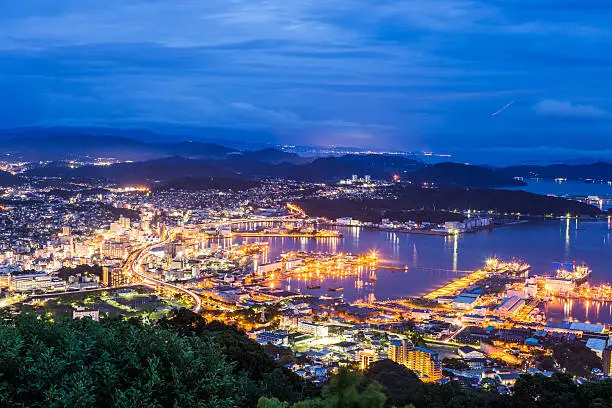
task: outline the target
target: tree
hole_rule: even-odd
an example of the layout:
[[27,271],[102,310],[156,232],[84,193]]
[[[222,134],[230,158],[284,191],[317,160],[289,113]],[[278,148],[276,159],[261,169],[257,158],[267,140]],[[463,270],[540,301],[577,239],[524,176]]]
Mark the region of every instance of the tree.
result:
[[569,408],[583,406],[576,401],[575,396],[577,389],[570,376],[563,374],[556,374],[549,378],[539,375],[523,375],[515,382],[513,400],[515,406],[523,408],[556,407],[564,407]]
[[183,336],[193,335],[202,338],[210,338],[220,345],[228,360],[233,362],[234,373],[244,377],[240,385],[241,405],[246,406],[255,406],[260,396],[273,397],[292,403],[306,398],[318,395],[319,390],[312,384],[306,382],[290,371],[278,365],[271,356],[266,354],[261,346],[236,328],[217,321],[208,322],[200,315],[185,308],[182,308],[174,311],[165,318],[158,322],[158,326],[178,333]]
[[594,368],[602,369],[602,361],[593,351],[586,347],[584,343],[576,341],[577,342],[557,344],[553,348],[553,357],[561,366],[563,368],[572,374],[579,376],[586,377],[590,376]]
[[[331,379],[329,384],[324,387],[322,394],[322,399],[310,399],[298,402],[292,405],[291,408],[384,408],[386,397],[380,390],[380,386],[375,383],[368,384],[361,387],[363,379],[358,372],[341,369],[339,373]],[[288,404],[281,402],[275,398],[271,399],[263,397],[258,400],[257,408],[288,408]]]
[[403,333],[407,336],[407,337],[413,344],[416,347],[426,347],[427,345],[422,335],[416,332],[409,332],[411,331]]
[[468,370],[470,367],[466,362],[460,359],[454,358],[443,358],[442,361],[443,366],[449,369],[458,370]]
[[213,341],[190,336],[183,338],[172,332],[149,326],[134,324],[116,319],[109,319],[96,322],[90,319],[53,321],[43,316],[23,314],[14,318],[3,319],[0,325],[0,405],[13,407],[118,406],[173,406],[232,407],[236,405],[236,392],[239,379],[232,372],[232,365],[228,363],[219,346]]
[[364,379],[363,384],[379,383],[381,387],[381,391],[387,396],[386,406],[391,406],[402,407],[413,402],[415,393],[422,383],[416,374],[404,366],[387,359],[374,362],[364,374]]

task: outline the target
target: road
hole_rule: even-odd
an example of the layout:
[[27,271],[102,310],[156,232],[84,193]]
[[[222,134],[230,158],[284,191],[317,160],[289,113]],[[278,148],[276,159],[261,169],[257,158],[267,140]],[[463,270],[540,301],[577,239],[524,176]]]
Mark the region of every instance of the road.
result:
[[124,266],[128,268],[131,273],[141,279],[143,285],[151,287],[155,289],[159,286],[171,289],[185,294],[191,297],[194,301],[195,305],[192,311],[198,313],[202,307],[202,302],[200,296],[194,292],[177,285],[150,277],[141,272],[142,262],[147,253],[153,249],[162,245],[169,241],[169,237],[168,239],[155,243],[149,244],[131,253],[128,257]]

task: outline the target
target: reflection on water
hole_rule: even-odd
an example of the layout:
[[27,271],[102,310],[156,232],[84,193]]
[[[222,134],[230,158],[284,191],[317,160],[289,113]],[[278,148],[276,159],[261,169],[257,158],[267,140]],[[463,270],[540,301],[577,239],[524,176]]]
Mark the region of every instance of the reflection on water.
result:
[[[457,236],[445,237],[380,231],[350,227],[340,228],[344,238],[328,238],[318,239],[279,237],[264,239],[270,242],[269,260],[277,259],[282,252],[297,251],[365,253],[372,249],[377,250],[383,263],[410,267],[407,271],[402,270],[394,271],[383,269],[372,271],[365,267],[357,276],[345,277],[326,277],[322,280],[305,281],[293,278],[281,284],[287,287],[316,295],[342,293],[347,300],[366,299],[385,299],[424,294],[460,276],[454,270],[474,270],[482,267],[485,259],[494,255],[503,259],[520,258],[532,265],[532,274],[549,273],[552,261],[574,260],[588,264],[593,269],[593,283],[612,282],[612,253],[610,220],[594,221],[579,221],[575,219],[539,221]],[[611,314],[602,307],[588,306],[574,301],[570,315],[575,319],[595,321],[605,319],[612,321]],[[552,318],[564,317],[564,304],[551,303],[548,307]],[[329,292],[328,288],[344,287],[342,292]],[[262,238],[245,238],[236,240],[254,242]],[[307,289],[315,283],[322,289]]]
[[546,304],[545,309],[546,315],[549,322],[572,321],[583,321],[597,323],[612,323],[612,303],[608,302],[601,302],[586,300],[576,300],[555,298]]

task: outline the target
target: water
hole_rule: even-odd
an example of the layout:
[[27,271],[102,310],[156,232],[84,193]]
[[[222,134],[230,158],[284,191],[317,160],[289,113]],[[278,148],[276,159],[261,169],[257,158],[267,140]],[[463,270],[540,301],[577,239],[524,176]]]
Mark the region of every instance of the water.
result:
[[525,179],[526,186],[503,188],[511,190],[521,190],[538,194],[546,195],[550,194],[565,197],[577,197],[598,196],[604,200],[601,204],[600,209],[605,210],[612,208],[612,185],[607,183],[597,182],[590,183],[577,181],[558,181],[543,179]]
[[601,198],[612,198],[612,185],[605,183],[590,183],[575,181],[564,181],[560,182],[552,180],[538,179],[526,179],[527,186],[513,188],[540,194],[552,194],[560,196],[586,196],[593,195],[598,196]]
[[545,313],[549,322],[573,321],[583,321],[595,323],[603,323],[612,324],[612,303],[608,302],[600,302],[584,300],[558,299],[553,299],[545,305]]
[[[378,252],[382,263],[410,267],[407,271],[392,271],[384,269],[373,271],[364,268],[358,276],[303,280],[292,278],[279,283],[278,287],[319,295],[335,293],[327,291],[331,287],[343,287],[342,295],[349,301],[376,299],[380,300],[422,295],[459,277],[461,273],[452,270],[474,270],[482,267],[485,259],[492,256],[497,256],[503,259],[520,258],[532,265],[532,274],[549,273],[552,261],[574,260],[587,263],[593,270],[593,283],[612,282],[612,225],[605,221],[586,221],[574,219],[532,221],[531,222],[458,236],[446,237],[388,232],[351,227],[339,228],[345,237],[315,240],[303,238],[266,238],[270,243],[269,260],[276,259],[281,253],[289,251],[306,251],[364,253],[374,249]],[[595,321],[603,319],[612,322],[612,313],[599,311],[574,300],[572,318]],[[562,303],[550,303],[549,309],[552,320],[562,320],[566,314]],[[321,284],[321,289],[309,290],[308,286]],[[377,276],[375,282],[369,279],[373,272]]]

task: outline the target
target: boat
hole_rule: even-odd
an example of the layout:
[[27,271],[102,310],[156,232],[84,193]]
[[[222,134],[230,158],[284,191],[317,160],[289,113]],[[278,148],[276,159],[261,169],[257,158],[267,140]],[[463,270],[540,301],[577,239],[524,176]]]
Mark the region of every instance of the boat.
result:
[[592,274],[592,270],[585,264],[577,265],[575,261],[570,262],[553,262],[552,269],[556,274],[557,279],[569,280],[578,285],[586,282],[590,279]]
[[308,289],[310,290],[315,289],[319,289],[322,287],[319,285],[308,285],[307,288]]
[[345,289],[342,287],[331,287],[333,288],[329,288],[328,290],[334,292],[342,291]]

